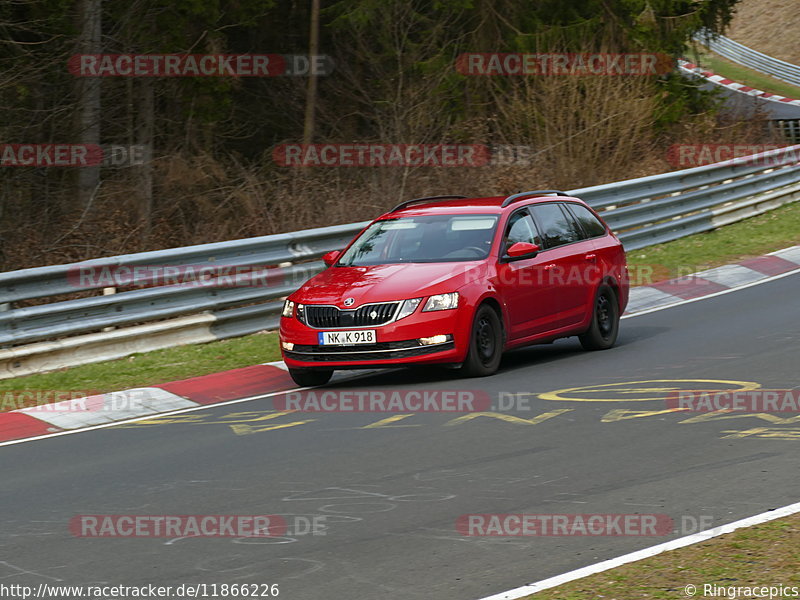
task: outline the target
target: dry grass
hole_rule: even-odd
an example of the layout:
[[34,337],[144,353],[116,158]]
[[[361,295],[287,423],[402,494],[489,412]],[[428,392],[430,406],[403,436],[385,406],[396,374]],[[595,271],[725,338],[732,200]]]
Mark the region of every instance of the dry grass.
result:
[[796,64],[800,64],[800,14],[797,0],[740,0],[727,35],[732,39],[756,50],[782,60]]
[[[685,585],[694,585],[697,589],[696,598],[756,598],[761,596],[742,593],[731,596],[727,594],[707,595],[703,593],[703,584],[714,585],[724,588],[766,586],[800,587],[800,514],[740,530],[695,545],[669,552],[582,579],[530,596],[529,600],[595,600],[600,597],[609,600],[640,600],[644,598],[674,599],[687,597]],[[787,594],[781,597],[793,597]]]

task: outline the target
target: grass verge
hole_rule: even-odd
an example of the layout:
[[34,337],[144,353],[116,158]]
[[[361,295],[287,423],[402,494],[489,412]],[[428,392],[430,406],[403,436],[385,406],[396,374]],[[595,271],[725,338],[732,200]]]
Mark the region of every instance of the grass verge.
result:
[[800,99],[800,88],[791,84],[728,60],[707,50],[702,49],[692,53],[692,59],[700,66],[716,74],[760,90],[769,92],[794,99]]
[[120,359],[73,367],[47,373],[37,374],[0,381],[0,396],[4,391],[41,390],[74,391],[89,390],[104,392],[162,383],[271,361],[280,360],[277,333],[271,332],[253,334],[247,336],[204,344],[179,346],[145,353],[136,354]]
[[[0,381],[0,391],[43,390],[71,391],[76,390],[114,391],[187,378],[281,359],[275,332],[257,334],[205,344],[180,346],[142,354],[135,354],[125,358]],[[652,280],[656,281],[762,254],[800,243],[800,202],[716,230],[631,252],[627,256],[635,283],[646,284],[652,282],[635,280],[636,273],[652,273]],[[13,403],[1,403],[0,408],[7,410],[14,409]]]
[[[667,599],[688,598],[687,586],[696,586],[695,598],[753,598],[770,596],[744,590],[730,595],[730,588],[749,588],[765,586],[800,587],[800,573],[797,567],[800,562],[800,514],[732,532],[710,540],[606,571],[529,596],[528,600],[594,600],[601,598],[618,600]],[[727,589],[721,593],[704,589],[704,584]],[[797,597],[786,594],[772,597]]]

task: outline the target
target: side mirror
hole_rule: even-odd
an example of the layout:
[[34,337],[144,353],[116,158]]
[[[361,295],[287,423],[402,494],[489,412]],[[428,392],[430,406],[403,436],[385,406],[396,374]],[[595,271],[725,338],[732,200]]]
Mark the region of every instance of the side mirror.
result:
[[523,242],[516,242],[509,247],[506,253],[511,259],[516,259],[532,257],[541,250],[539,245]]
[[325,265],[329,267],[336,263],[338,259],[341,252],[338,250],[333,250],[323,255],[322,259]]

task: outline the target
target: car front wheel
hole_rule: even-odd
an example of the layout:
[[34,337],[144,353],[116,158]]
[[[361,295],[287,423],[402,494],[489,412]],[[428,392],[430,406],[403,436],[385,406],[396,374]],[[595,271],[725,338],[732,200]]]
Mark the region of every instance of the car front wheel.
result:
[[603,285],[597,290],[593,306],[593,312],[590,327],[586,332],[579,336],[580,344],[587,350],[601,350],[611,348],[615,343],[618,335],[620,314],[616,295],[612,288],[607,285]]
[[503,344],[502,325],[497,312],[487,305],[481,305],[476,313],[470,336],[470,343],[466,359],[460,369],[460,374],[467,377],[476,377],[487,376],[495,373],[499,366],[503,350]]
[[320,386],[326,384],[331,378],[334,370],[297,369],[289,368],[289,374],[296,384],[302,387],[307,387]]

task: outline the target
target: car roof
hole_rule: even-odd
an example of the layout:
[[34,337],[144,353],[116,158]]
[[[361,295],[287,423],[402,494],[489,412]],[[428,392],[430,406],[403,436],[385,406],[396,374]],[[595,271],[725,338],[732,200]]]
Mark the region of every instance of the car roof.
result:
[[400,216],[416,216],[450,214],[501,214],[506,211],[510,211],[522,206],[557,201],[575,201],[584,204],[579,198],[568,196],[556,196],[545,195],[541,196],[533,196],[514,202],[506,207],[502,207],[502,204],[508,196],[498,196],[474,198],[431,199],[430,202],[421,201],[412,205],[393,210],[381,216],[380,219],[393,218]]

